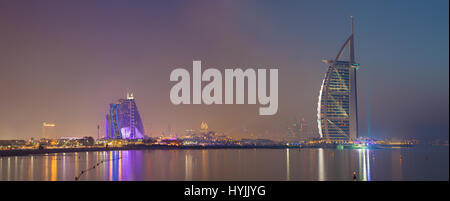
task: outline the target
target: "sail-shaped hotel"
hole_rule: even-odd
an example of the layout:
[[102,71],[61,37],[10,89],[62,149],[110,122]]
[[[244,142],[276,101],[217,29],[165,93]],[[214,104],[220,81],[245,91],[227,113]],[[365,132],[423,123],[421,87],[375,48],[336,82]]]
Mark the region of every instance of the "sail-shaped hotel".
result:
[[[347,142],[356,139],[358,136],[358,124],[357,101],[357,92],[356,73],[359,66],[355,61],[354,48],[353,16],[351,19],[351,34],[342,46],[334,60],[323,60],[328,66],[328,70],[322,83],[318,99],[318,107],[317,109],[319,136],[329,142]],[[346,48],[348,51],[348,59],[340,59]]]

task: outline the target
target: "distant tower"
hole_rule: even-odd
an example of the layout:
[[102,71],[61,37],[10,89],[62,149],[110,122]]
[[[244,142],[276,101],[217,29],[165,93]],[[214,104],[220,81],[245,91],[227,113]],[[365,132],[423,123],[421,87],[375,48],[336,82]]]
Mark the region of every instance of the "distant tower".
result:
[[307,124],[303,118],[294,117],[293,123],[289,125],[288,130],[289,137],[295,140],[299,140],[307,137]]
[[204,133],[208,133],[209,129],[207,123],[205,122],[201,122],[200,129],[201,132]]
[[167,127],[167,131],[168,133],[166,134],[170,136],[172,133],[172,128],[170,122]]
[[47,136],[47,128],[52,128],[56,126],[56,125],[51,123],[43,122],[42,127],[42,138],[47,138],[51,136]]
[[307,134],[308,125],[307,124],[304,118],[302,117],[299,123],[300,123],[299,132],[300,133],[299,138],[304,138],[308,137]]
[[106,139],[143,139],[145,134],[144,129],[141,118],[138,111],[137,105],[136,105],[133,93],[127,93],[126,99],[121,99],[116,103],[110,104],[109,112],[106,116]]
[[[358,137],[357,91],[356,74],[359,64],[355,62],[354,49],[354,41],[353,18],[351,16],[351,34],[342,46],[334,60],[323,60],[329,67],[324,80],[323,80],[319,95],[319,98],[317,111],[319,135],[321,137],[331,141],[344,141],[353,140]],[[344,61],[340,60],[341,55],[346,47],[348,48],[348,61]]]

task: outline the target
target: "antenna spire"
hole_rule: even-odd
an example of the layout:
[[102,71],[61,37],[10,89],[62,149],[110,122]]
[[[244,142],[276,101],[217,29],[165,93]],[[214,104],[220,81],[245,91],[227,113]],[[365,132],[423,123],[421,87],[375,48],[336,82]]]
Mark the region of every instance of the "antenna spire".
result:
[[351,64],[355,63],[354,48],[354,31],[353,16],[350,16],[351,22],[351,34],[349,44],[349,57],[350,57],[349,59]]
[[350,16],[351,20],[351,30],[352,36],[354,33],[354,27],[353,20],[353,16]]

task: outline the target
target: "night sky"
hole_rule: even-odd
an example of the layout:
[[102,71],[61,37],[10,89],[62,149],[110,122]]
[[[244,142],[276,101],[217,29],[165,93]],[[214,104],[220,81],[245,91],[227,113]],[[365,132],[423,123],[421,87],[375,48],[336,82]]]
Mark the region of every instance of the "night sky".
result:
[[[310,129],[317,134],[316,111],[320,86],[328,67],[320,61],[324,58],[333,59],[350,33],[350,16],[355,16],[355,40],[356,60],[362,66],[358,71],[358,82],[360,135],[380,138],[409,136],[424,139],[449,138],[449,0],[416,1],[210,1],[32,1],[0,0],[0,139],[27,139],[31,137],[41,137],[41,126],[44,121],[56,123],[55,136],[97,136],[97,124],[101,126],[100,132],[104,135],[105,116],[110,103],[125,97],[128,90],[134,92],[147,135],[157,136],[169,127],[182,135],[184,129],[198,129],[202,120],[206,121],[211,129],[236,137],[255,137],[281,139],[286,136],[287,127],[296,117],[305,118]],[[226,68],[279,68],[279,112],[272,116],[258,116],[259,105],[172,105],[169,98],[170,89],[175,83],[169,81],[170,72],[177,67],[192,71],[192,60],[202,60],[202,70],[212,67],[222,71]]]

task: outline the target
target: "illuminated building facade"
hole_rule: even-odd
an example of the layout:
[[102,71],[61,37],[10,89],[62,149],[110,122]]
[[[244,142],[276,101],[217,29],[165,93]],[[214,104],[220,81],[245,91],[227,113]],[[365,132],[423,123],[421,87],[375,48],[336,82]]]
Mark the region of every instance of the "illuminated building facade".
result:
[[127,93],[127,99],[121,99],[116,103],[110,104],[110,108],[108,113],[106,116],[106,139],[143,139],[145,134],[144,129],[140,115],[132,93]]
[[[356,72],[359,66],[355,61],[354,54],[354,43],[353,20],[353,16],[351,19],[351,34],[341,48],[334,60],[323,60],[328,66],[328,70],[321,86],[318,101],[318,107],[317,111],[319,135],[326,140],[334,142],[343,142],[356,139],[358,136],[357,132],[358,128],[357,99]],[[340,60],[342,53],[346,47],[348,50],[348,60],[346,61]]]
[[56,125],[52,123],[43,122],[42,127],[42,138],[51,138],[52,136],[55,137],[54,134],[49,134],[49,129],[52,128],[56,127]]
[[209,130],[208,126],[206,122],[201,122],[200,128],[200,132],[203,133],[208,133],[209,131]]

